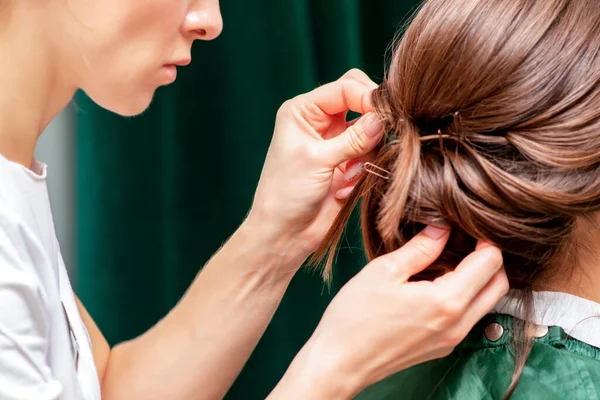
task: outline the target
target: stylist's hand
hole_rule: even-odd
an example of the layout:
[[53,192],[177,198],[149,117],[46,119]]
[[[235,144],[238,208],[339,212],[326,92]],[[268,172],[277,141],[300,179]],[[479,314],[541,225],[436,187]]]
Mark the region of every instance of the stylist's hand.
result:
[[[308,256],[318,245],[340,210],[341,202],[336,199],[336,194],[344,185],[344,162],[368,154],[381,139],[383,129],[372,109],[370,94],[377,86],[362,71],[352,70],[337,81],[320,87],[311,92],[287,101],[278,112],[274,134],[258,187],[250,216],[294,239],[294,248]],[[346,113],[351,110],[365,115],[353,125],[346,122]]]
[[341,290],[331,303],[313,335],[295,359],[285,376],[269,399],[349,399],[366,387],[390,375],[414,365],[448,355],[466,336],[472,328],[508,291],[508,282],[504,271],[501,252],[495,247],[482,243],[453,271],[434,281],[409,282],[409,278],[431,264],[441,254],[450,232],[434,228],[428,228],[399,250],[372,261]]

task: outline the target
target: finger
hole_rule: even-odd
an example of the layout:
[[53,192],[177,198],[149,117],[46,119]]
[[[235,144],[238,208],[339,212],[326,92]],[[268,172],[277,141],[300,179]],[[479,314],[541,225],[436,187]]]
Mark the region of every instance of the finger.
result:
[[503,262],[501,251],[496,247],[489,245],[480,245],[479,249],[476,250],[470,254],[458,265],[456,269],[435,280],[434,283],[444,287],[442,290],[453,292],[463,297],[465,305],[469,304],[488,283],[497,272],[502,268]]
[[338,136],[318,143],[319,151],[323,152],[322,159],[327,160],[331,168],[339,165],[346,161],[366,155],[374,149],[381,140],[383,136],[383,124],[377,114],[373,113],[368,113]]
[[367,154],[357,158],[351,159],[339,165],[338,167],[345,175],[344,177],[346,181],[351,181],[359,176],[361,171],[364,171],[364,164],[368,162],[372,162],[376,157],[376,153],[372,152],[367,153]]
[[363,175],[365,163],[373,161],[375,157],[375,154],[371,152],[366,155],[356,159],[353,159],[344,164],[340,169],[344,174],[343,187],[336,192],[335,197],[339,200],[344,200],[350,196],[356,185],[359,177]]
[[313,128],[320,134],[323,139],[327,140],[335,137],[344,132],[348,128],[347,123],[346,116],[346,112],[333,116],[326,115],[320,118],[323,120],[323,125],[319,125],[318,123],[314,123],[318,120],[313,120],[312,123]]
[[317,231],[327,231],[330,229],[331,221],[335,220],[344,204],[344,203],[335,198],[335,193],[342,187],[344,180],[342,171],[338,167],[334,171],[332,186],[328,195],[325,199],[319,211],[319,214],[315,217],[315,221],[320,221],[321,226],[312,226]]
[[341,114],[339,115],[343,116],[344,120],[343,129],[338,130],[340,131],[335,132],[335,129],[333,132],[329,132],[321,137],[325,139],[330,139],[337,136],[345,130],[352,126],[362,118],[358,117],[352,120],[348,121],[346,121],[346,114],[348,113],[343,113],[343,115]]
[[373,82],[366,73],[365,73],[361,70],[357,68],[355,68],[346,72],[340,79],[349,78],[354,79],[374,88],[376,88],[378,85]]
[[[371,99],[371,92],[378,86],[367,78],[368,84],[363,77],[358,78],[354,76],[344,76],[338,80],[320,87],[298,98],[302,103],[316,106],[316,110],[324,114],[331,116],[348,111],[352,111],[364,114],[373,110]],[[313,111],[312,107],[306,110]],[[319,115],[314,116],[319,117]]]
[[484,248],[487,247],[494,246],[490,244],[490,243],[483,240],[478,240],[476,246],[475,250],[479,250]]
[[404,281],[408,280],[410,277],[422,271],[433,263],[439,256],[442,252],[449,238],[450,230],[446,228],[428,226],[423,231],[412,238],[409,242],[399,249],[371,262],[377,266],[390,270],[393,275]]
[[364,169],[364,164],[367,162],[366,155],[359,158],[352,159],[347,162],[344,169],[344,180],[347,182],[353,182],[363,173]]
[[350,185],[352,186],[348,186],[341,189],[336,192],[335,197],[336,199],[341,201],[346,199],[351,195],[355,188],[355,185]]
[[507,293],[509,289],[509,285],[505,270],[503,268],[496,272],[496,273],[488,283],[477,295],[468,307],[460,323],[461,327],[459,329],[466,333],[471,330],[476,323],[494,308],[494,307]]

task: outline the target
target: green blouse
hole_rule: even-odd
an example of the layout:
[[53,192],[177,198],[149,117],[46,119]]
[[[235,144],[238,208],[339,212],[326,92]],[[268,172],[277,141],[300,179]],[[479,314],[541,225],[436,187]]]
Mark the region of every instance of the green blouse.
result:
[[[363,400],[445,400],[503,400],[511,381],[514,370],[514,358],[513,327],[514,317],[502,314],[490,314],[479,323],[449,357],[416,366],[388,378],[364,390],[356,399]],[[568,336],[562,328],[555,326],[544,331],[536,338],[517,387],[511,399],[544,400],[600,400],[600,349]]]

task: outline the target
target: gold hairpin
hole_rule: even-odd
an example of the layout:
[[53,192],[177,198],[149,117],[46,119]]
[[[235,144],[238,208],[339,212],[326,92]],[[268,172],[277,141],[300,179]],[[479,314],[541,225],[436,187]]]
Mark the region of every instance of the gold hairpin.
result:
[[441,129],[438,129],[437,134],[438,132],[438,137],[439,141],[440,149],[443,155],[445,153],[444,140],[443,135]]
[[369,162],[366,162],[363,167],[366,172],[374,175],[386,180],[390,179],[391,175],[391,172],[376,165]]
[[428,135],[419,137],[419,140],[422,142],[439,139],[441,138],[444,139],[450,139],[456,141],[460,141],[460,138],[457,137],[452,135],[441,133],[443,134]]

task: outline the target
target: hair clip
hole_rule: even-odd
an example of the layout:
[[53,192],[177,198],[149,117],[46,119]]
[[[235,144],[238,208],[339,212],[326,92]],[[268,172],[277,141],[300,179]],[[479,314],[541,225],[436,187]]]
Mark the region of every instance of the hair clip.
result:
[[379,177],[385,180],[388,180],[391,176],[391,172],[387,170],[373,164],[369,162],[368,162],[364,164],[364,170],[369,173]]

